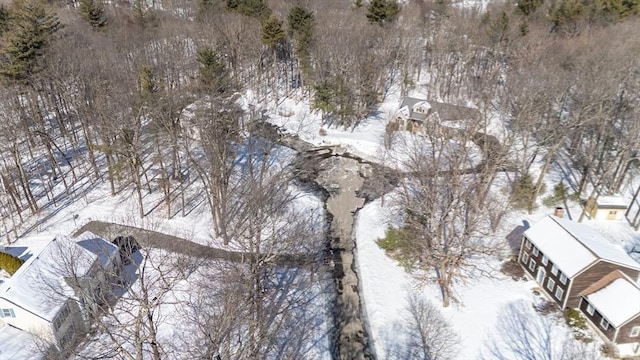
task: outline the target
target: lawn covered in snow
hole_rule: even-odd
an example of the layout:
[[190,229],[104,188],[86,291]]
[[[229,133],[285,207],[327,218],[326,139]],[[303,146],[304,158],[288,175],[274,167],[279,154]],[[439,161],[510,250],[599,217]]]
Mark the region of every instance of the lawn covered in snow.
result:
[[[417,294],[437,306],[458,337],[459,349],[458,359],[468,360],[479,359],[509,359],[509,354],[513,354],[512,346],[518,341],[524,341],[525,334],[519,334],[513,330],[524,324],[527,329],[536,333],[540,338],[524,346],[534,352],[543,350],[546,333],[553,334],[550,351],[559,355],[565,348],[589,346],[573,339],[570,330],[558,313],[545,315],[534,310],[534,305],[544,304],[544,298],[533,291],[540,286],[532,280],[515,280],[499,271],[501,263],[498,259],[486,259],[486,263],[477,265],[485,270],[486,275],[480,275],[468,282],[456,285],[456,297],[462,302],[453,304],[447,308],[442,308],[439,290],[435,285],[419,283],[396,261],[390,257],[376,244],[376,240],[384,236],[388,223],[388,210],[382,206],[379,199],[363,207],[359,213],[355,230],[358,252],[358,266],[367,318],[376,353],[382,358],[391,358],[408,340],[411,323],[409,296]],[[504,320],[518,318],[522,323],[509,323]]]

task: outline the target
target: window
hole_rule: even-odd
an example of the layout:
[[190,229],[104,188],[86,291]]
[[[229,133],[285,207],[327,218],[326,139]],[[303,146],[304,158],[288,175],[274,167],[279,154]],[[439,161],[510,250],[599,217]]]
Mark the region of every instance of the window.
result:
[[590,304],[589,303],[586,310],[589,315],[593,315],[594,313],[594,309],[592,305]]
[[609,215],[613,215],[613,216],[617,215],[617,211],[612,211],[614,210],[610,211],[609,210]]
[[532,252],[534,256],[538,256],[539,255],[539,251],[538,248],[534,247],[533,246],[533,250]]
[[559,270],[555,264],[553,265],[551,270],[552,274],[557,276],[558,274],[558,270]]
[[534,259],[530,259],[529,265],[529,269],[532,271],[534,271],[535,267],[536,264]]
[[64,323],[68,316],[70,312],[69,305],[64,305],[66,306],[63,306],[58,314],[54,320],[53,325],[55,330],[58,330],[63,323]]
[[7,308],[9,309],[0,309],[0,318],[4,318],[9,317],[15,318],[16,317],[13,309],[11,308]]
[[542,259],[542,263],[545,265],[547,265],[549,260],[549,258],[545,255],[543,255]]
[[525,246],[527,249],[531,249],[532,245],[532,243],[527,239],[525,239]]
[[527,253],[523,253],[522,257],[521,259],[522,263],[527,264],[529,260],[529,257]]
[[552,291],[554,290],[555,282],[555,281],[549,277],[547,281],[547,290],[548,288],[551,292]]
[[59,343],[63,346],[67,346],[71,341],[74,337],[75,333],[75,328],[73,324],[73,322],[61,338]]
[[555,296],[558,300],[562,300],[563,294],[564,292],[562,288],[558,286],[557,288],[556,286]]
[[635,326],[631,329],[630,336],[631,337],[638,337],[640,334],[640,326]]
[[567,280],[567,278],[562,272],[560,276],[560,281],[562,284],[566,284]]
[[609,328],[609,324],[607,320],[604,318],[602,318],[600,322],[600,326],[605,330],[607,330]]

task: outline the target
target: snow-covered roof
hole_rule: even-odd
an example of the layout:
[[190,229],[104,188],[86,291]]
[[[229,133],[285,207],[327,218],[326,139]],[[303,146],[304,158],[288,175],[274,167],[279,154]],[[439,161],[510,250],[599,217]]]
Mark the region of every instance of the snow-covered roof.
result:
[[579,223],[563,218],[552,217],[586,247],[591,251],[595,253],[599,258],[640,271],[640,264],[633,259],[625,252],[621,246],[609,240],[592,228],[587,225]]
[[597,203],[599,208],[607,208],[626,209],[628,206],[628,201],[624,197],[620,196],[599,196],[597,199]]
[[618,264],[635,269],[640,270],[640,264],[631,258],[620,246],[612,243],[587,225],[549,215],[526,231],[524,235],[567,276],[572,277],[600,258]]
[[0,359],[5,360],[35,360],[42,359],[44,355],[39,355],[37,349],[34,349],[35,345],[35,337],[31,334],[27,332],[10,325],[6,325],[0,328]]
[[579,242],[574,237],[555,221],[555,217],[548,216],[524,232],[525,236],[562,271],[568,277],[572,277],[586,267],[597,260],[596,256]]
[[586,296],[589,303],[611,324],[616,328],[622,325],[630,319],[640,314],[640,289],[636,286],[624,276],[620,276],[602,288]]
[[406,96],[407,97],[404,97],[400,106],[400,108],[407,106],[409,109],[413,109],[415,105],[421,102],[426,102],[426,100],[424,99],[410,97]]
[[87,231],[83,233],[75,239],[76,243],[93,254],[99,257],[101,265],[105,266],[113,261],[113,260],[119,253],[119,247],[92,233]]
[[73,275],[79,277],[85,276],[99,257],[66,237],[57,237],[49,242],[37,256],[31,256],[18,270],[12,277],[0,285],[0,297],[17,305],[48,321],[52,321],[59,310],[74,293],[63,277]]

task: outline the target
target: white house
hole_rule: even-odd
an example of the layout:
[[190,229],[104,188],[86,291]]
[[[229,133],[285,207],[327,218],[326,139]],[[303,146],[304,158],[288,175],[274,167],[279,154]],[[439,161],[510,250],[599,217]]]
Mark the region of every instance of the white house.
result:
[[[9,325],[29,332],[61,348],[65,347],[80,334],[88,329],[90,316],[99,304],[104,288],[108,283],[106,273],[115,275],[119,260],[117,247],[91,233],[84,233],[75,241],[65,237],[58,237],[48,242],[44,248],[36,254],[25,253],[28,258],[15,274],[0,284],[0,326]],[[16,243],[14,247],[21,246]]]
[[0,359],[7,360],[42,360],[45,356],[43,350],[38,348],[38,339],[32,334],[10,325],[5,325],[0,328]]

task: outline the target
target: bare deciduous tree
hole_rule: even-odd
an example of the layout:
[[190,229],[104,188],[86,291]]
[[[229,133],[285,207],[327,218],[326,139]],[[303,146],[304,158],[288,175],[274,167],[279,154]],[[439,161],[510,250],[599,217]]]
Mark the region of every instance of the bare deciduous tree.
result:
[[500,311],[497,319],[496,332],[485,347],[479,359],[504,360],[518,359],[525,360],[602,360],[602,356],[595,344],[586,344],[575,339],[563,328],[558,325],[554,319],[535,312],[532,306],[523,301],[506,304]]
[[476,125],[470,124],[464,129],[454,129],[432,122],[426,122],[424,132],[425,136],[415,134],[405,137],[405,143],[395,145],[405,151],[402,161],[407,175],[403,180],[397,205],[404,217],[403,235],[405,236],[412,266],[426,271],[421,275],[425,280],[437,283],[441,291],[444,306],[448,306],[451,300],[456,300],[453,290],[454,282],[465,280],[476,269],[477,259],[483,256],[499,253],[501,247],[490,238],[491,212],[496,209],[487,205],[495,201],[489,194],[492,176],[496,169],[477,162],[473,155],[475,148],[472,141],[474,135],[478,134]]

